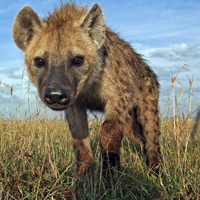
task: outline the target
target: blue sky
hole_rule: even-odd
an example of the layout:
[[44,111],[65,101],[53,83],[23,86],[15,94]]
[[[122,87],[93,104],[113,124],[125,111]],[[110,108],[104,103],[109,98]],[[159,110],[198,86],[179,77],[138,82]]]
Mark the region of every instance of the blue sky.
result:
[[[171,80],[171,74],[176,74],[184,63],[189,65],[179,73],[178,80],[183,86],[187,86],[184,94],[180,102],[188,107],[188,76],[191,80],[194,75],[193,87],[194,88],[192,100],[200,104],[200,13],[200,0],[175,0],[171,1],[167,0],[126,0],[122,1],[116,0],[100,0],[94,1],[78,0],[75,2],[85,4],[90,3],[89,9],[92,4],[96,2],[100,4],[103,10],[107,26],[109,26],[115,31],[124,39],[132,44],[136,51],[143,55],[147,62],[157,74],[161,85],[160,102],[161,110],[164,112],[165,103],[170,96]],[[23,52],[16,47],[12,38],[12,27],[13,21],[18,11],[25,5],[30,5],[41,18],[45,17],[49,11],[52,11],[55,6],[59,4],[59,0],[45,0],[41,1],[35,0],[0,0],[0,56],[1,60],[0,65],[0,81],[13,87],[13,96],[10,95],[10,89],[1,84],[0,89],[0,114],[6,117],[13,113],[13,109],[21,109],[21,116],[22,118],[26,110],[31,109],[31,113],[35,107],[36,91],[33,85],[29,85],[28,77],[25,72],[22,81],[22,76],[24,67],[23,62]],[[181,89],[181,85],[176,82],[176,94]],[[20,101],[22,107],[16,106]]]

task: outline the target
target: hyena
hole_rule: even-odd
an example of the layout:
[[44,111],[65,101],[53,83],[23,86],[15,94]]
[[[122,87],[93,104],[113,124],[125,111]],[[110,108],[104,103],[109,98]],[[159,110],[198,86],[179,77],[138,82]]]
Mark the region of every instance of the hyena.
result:
[[119,168],[120,164],[120,158],[119,153],[121,141],[124,135],[136,142],[140,144],[147,156],[147,163],[153,171],[157,170],[159,163],[159,134],[160,136],[158,110],[159,88],[157,77],[150,67],[146,64],[143,58],[132,48],[130,44],[121,39],[115,32],[105,25],[103,13],[99,4],[94,4],[89,12],[87,6],[77,5],[74,3],[62,3],[57,8],[44,19],[42,19],[28,6],[23,7],[16,16],[13,26],[13,37],[16,44],[21,50],[25,52],[25,62],[30,80],[34,83],[43,102],[50,108],[54,110],[65,111],[67,120],[73,140],[73,146],[76,157],[76,171],[79,176],[94,162],[90,144],[87,117],[87,109],[101,111],[105,112],[105,119],[101,126],[99,134],[99,143],[101,150],[101,156],[103,164],[103,169]]

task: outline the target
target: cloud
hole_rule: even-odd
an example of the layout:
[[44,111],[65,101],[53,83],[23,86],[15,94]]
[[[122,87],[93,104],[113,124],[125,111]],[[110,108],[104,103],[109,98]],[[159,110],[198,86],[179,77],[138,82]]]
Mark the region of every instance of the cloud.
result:
[[163,48],[164,49],[160,48],[158,49],[156,49],[152,52],[150,52],[150,57],[165,58],[169,56],[169,52],[170,53],[168,48],[165,49]]
[[181,53],[188,53],[188,51],[192,51],[197,50],[195,49],[199,46],[197,44],[193,45],[195,44],[188,44],[190,45],[183,43],[182,44],[178,44],[172,45],[172,49],[174,52]]
[[25,103],[26,102],[25,99],[20,97],[16,95],[12,95],[11,97],[11,94],[6,94],[1,92],[0,95],[0,104],[11,103],[11,102],[15,103],[18,102]]
[[162,58],[166,59],[170,61],[181,61],[185,62],[191,59],[198,58],[199,58],[200,54],[200,45],[198,44],[190,44],[182,43],[180,44],[176,44],[172,45],[168,48],[160,48],[156,49],[149,53],[149,57],[151,58],[153,57],[158,58]]
[[189,44],[181,43],[183,44],[178,44],[172,45],[172,51],[176,54],[181,56],[187,59],[190,59],[198,57],[198,59],[200,58],[196,55],[200,55],[200,45],[198,44]]
[[18,67],[10,67],[8,68],[0,69],[0,73],[2,78],[4,74],[7,78],[18,79],[22,79],[22,71],[21,71],[22,69]]

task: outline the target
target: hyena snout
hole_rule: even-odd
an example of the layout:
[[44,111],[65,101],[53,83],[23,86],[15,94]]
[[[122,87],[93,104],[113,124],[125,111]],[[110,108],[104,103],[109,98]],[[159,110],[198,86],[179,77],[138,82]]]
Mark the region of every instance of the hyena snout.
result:
[[55,104],[64,105],[68,105],[70,101],[70,94],[68,89],[56,86],[49,86],[45,89],[44,94],[44,99],[46,103],[50,105]]

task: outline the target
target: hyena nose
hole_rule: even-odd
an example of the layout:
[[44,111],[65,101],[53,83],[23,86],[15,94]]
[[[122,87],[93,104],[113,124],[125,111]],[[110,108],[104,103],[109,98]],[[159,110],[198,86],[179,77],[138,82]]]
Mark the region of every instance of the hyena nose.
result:
[[69,103],[70,99],[70,94],[68,90],[67,89],[51,87],[51,86],[47,88],[46,88],[44,92],[44,100],[45,100],[47,104],[57,104],[55,103],[62,105],[67,105]]

